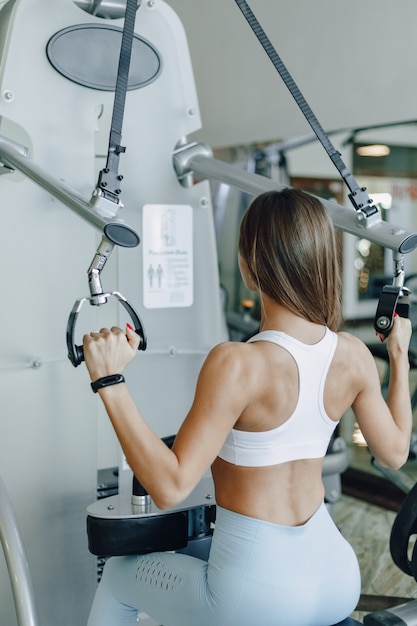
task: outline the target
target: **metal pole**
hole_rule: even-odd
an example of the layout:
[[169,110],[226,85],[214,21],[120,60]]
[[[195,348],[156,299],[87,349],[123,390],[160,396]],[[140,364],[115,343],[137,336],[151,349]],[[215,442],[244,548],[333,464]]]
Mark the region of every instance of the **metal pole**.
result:
[[0,479],[0,539],[2,544],[11,583],[17,617],[19,626],[39,626],[38,614],[35,603],[32,580],[20,530],[13,508],[3,481]]
[[[179,179],[186,181],[191,172],[199,179],[205,178],[217,180],[226,184],[237,188],[251,195],[255,196],[267,191],[276,190],[281,190],[288,187],[273,180],[250,172],[230,164],[212,158],[210,148],[203,144],[192,144],[179,148],[174,154],[174,166]],[[328,211],[331,218],[336,228],[372,242],[402,254],[409,253],[417,247],[417,233],[407,231],[403,228],[389,223],[382,220],[379,213],[369,219],[362,213],[340,205],[335,202],[319,198]]]
[[[376,220],[367,228],[361,214],[352,209],[338,205],[337,203],[320,198],[321,202],[327,209],[336,228],[372,242],[402,254],[412,252],[417,246],[417,233],[407,232],[404,228],[396,226],[382,220]],[[241,169],[207,157],[197,156],[190,160],[190,167],[196,175],[216,179],[236,187],[250,194],[255,195],[271,190],[280,190],[287,187],[265,177],[249,173]]]
[[94,227],[103,232],[112,243],[126,247],[133,247],[139,244],[139,238],[135,231],[121,220],[116,218],[112,215],[101,215],[98,210],[94,209],[91,203],[86,201],[79,193],[62,182],[54,178],[28,158],[22,155],[21,147],[14,147],[13,142],[0,136],[0,159],[7,165],[21,172],[34,182],[72,210]]

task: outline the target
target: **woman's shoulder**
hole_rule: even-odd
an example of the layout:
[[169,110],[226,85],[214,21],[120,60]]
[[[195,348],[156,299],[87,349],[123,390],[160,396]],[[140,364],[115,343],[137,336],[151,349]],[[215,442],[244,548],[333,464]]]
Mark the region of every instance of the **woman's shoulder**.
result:
[[218,363],[232,364],[250,357],[250,344],[244,342],[226,341],[215,345],[210,351],[207,357],[207,360]]
[[353,334],[353,333],[346,331],[340,331],[336,333],[338,337],[342,342],[346,342],[350,344],[351,345],[361,346],[365,346],[365,343],[358,336]]
[[338,340],[338,347],[339,351],[345,353],[348,358],[352,359],[356,357],[362,362],[364,360],[373,359],[372,355],[369,349],[366,345],[360,338],[353,334],[345,331],[337,332]]
[[205,366],[223,373],[230,377],[241,377],[245,374],[248,375],[261,367],[262,363],[262,357],[254,347],[257,344],[252,343],[228,341],[218,344],[212,348],[207,357],[205,362]]
[[367,384],[379,384],[379,376],[375,360],[365,343],[358,337],[348,332],[339,332],[336,350],[332,361],[333,367],[333,374],[336,381],[336,387],[339,393],[341,386],[345,385],[355,397]]
[[218,394],[225,390],[225,393],[229,393],[233,390],[244,396],[250,395],[259,383],[260,365],[256,360],[255,364],[250,354],[250,344],[238,342],[223,342],[212,348],[208,354],[203,364],[199,377],[199,382],[204,385],[206,389],[213,389]]

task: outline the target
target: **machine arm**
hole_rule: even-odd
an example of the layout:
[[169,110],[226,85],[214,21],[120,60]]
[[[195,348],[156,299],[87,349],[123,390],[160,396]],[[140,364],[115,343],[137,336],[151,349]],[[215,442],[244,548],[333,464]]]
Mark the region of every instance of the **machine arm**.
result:
[[[198,178],[202,179],[206,178],[217,180],[234,187],[254,196],[267,191],[284,189],[286,186],[266,177],[250,173],[236,166],[214,159],[210,148],[204,144],[194,143],[180,148],[174,152],[174,168],[180,181],[189,179],[192,172]],[[374,219],[371,223],[365,219],[364,214],[342,206],[332,201],[319,198],[327,210],[336,228],[359,237],[364,238],[400,254],[405,254],[414,250],[417,246],[417,233],[407,231],[403,228],[384,221],[380,218]]]
[[[341,206],[334,202],[320,198],[320,200],[327,210],[336,228],[359,237],[364,237],[376,244],[392,250],[394,258],[394,271],[393,284],[384,287],[380,296],[374,322],[374,326],[378,333],[387,336],[392,328],[395,312],[404,317],[408,317],[409,306],[408,301],[409,290],[404,286],[404,254],[411,252],[417,247],[417,233],[409,232],[402,228],[375,218],[370,222],[361,211],[357,212]],[[200,178],[207,178],[217,180],[255,196],[266,191],[279,190],[285,189],[287,186],[260,175],[250,173],[240,168],[217,160],[212,157],[210,148],[203,144],[194,143],[180,148],[174,154],[174,166],[179,180],[188,182],[193,174]]]
[[69,208],[93,226],[102,232],[111,243],[124,247],[136,247],[139,243],[139,237],[133,229],[122,221],[111,214],[106,215],[100,211],[100,207],[93,206],[94,200],[87,202],[79,193],[53,177],[23,154],[20,146],[1,136],[0,137],[0,161],[10,168],[18,170]]

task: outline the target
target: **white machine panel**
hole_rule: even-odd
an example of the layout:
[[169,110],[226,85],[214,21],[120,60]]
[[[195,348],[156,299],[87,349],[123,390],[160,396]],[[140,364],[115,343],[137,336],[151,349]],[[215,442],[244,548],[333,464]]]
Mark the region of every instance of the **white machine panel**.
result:
[[[13,502],[25,542],[42,626],[71,626],[85,623],[96,585],[96,559],[88,552],[85,528],[86,508],[96,497],[97,472],[102,458],[120,465],[120,488],[129,489],[131,476],[107,426],[101,426],[107,418],[89,386],[84,364],[75,369],[66,357],[65,327],[74,300],[88,295],[87,270],[102,235],[19,172],[0,174],[1,211],[0,248],[2,303],[0,334],[0,473]],[[122,143],[128,149],[121,159],[120,173],[124,175],[121,216],[143,239],[136,249],[115,249],[102,275],[104,289],[120,291],[138,309],[148,336],[148,351],[141,353],[127,371],[128,383],[147,420],[161,437],[175,433],[192,400],[197,372],[210,347],[227,337],[220,302],[216,249],[209,186],[205,181],[187,189],[179,184],[172,165],[173,150],[202,125],[184,29],[173,11],[164,1],[142,2],[136,17],[136,36],[149,44],[150,63],[155,62],[154,49],[162,63],[155,77],[127,93]],[[114,93],[105,89],[109,71],[88,86],[114,59],[109,57],[107,43],[123,25],[123,19],[97,17],[72,0],[9,0],[0,11],[0,134],[29,148],[34,162],[89,201],[99,172],[104,165]],[[178,245],[187,252],[185,265],[174,272],[185,300],[177,302],[172,283],[162,282],[157,297],[143,280],[151,242],[144,223],[143,207],[175,208]],[[124,324],[130,320],[116,307],[87,307],[80,315],[76,343],[81,343],[83,333],[106,324]],[[0,553],[0,624],[15,626],[16,620],[6,565]],[[76,46],[66,29],[80,37]]]

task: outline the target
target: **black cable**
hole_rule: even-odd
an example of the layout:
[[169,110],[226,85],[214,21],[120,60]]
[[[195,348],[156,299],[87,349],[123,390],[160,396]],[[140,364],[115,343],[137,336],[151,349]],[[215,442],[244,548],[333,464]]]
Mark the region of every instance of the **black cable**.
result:
[[136,14],[137,10],[137,0],[127,0],[125,18],[121,46],[116,84],[113,110],[109,143],[109,147],[115,151],[120,147],[126,96],[127,91],[131,56]]
[[124,24],[122,36],[117,77],[116,81],[114,102],[112,116],[106,167],[99,174],[98,186],[104,196],[116,202],[121,192],[120,183],[123,177],[118,174],[120,154],[125,152],[125,147],[121,146],[122,136],[122,129],[128,83],[136,14],[137,12],[137,0],[127,0]]
[[279,74],[322,145],[349,189],[351,193],[349,196],[356,210],[361,210],[371,215],[377,212],[377,208],[372,206],[372,201],[367,193],[365,188],[360,188],[356,180],[342,160],[340,154],[334,146],[298,87],[257,19],[246,1],[247,0],[235,0],[236,3],[252,30]]

